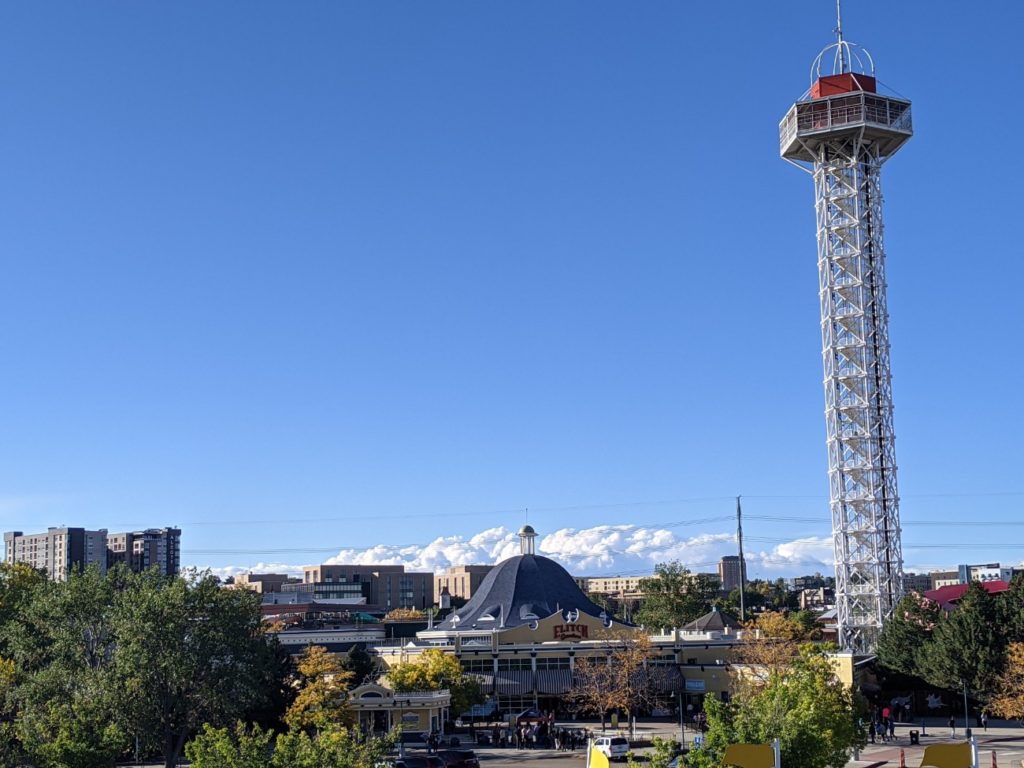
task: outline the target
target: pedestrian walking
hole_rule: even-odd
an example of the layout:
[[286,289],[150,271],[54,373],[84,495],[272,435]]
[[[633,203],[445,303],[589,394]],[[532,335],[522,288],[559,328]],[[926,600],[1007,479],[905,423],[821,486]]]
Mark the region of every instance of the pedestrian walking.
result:
[[876,743],[876,725],[873,719],[869,724],[868,733],[870,741],[872,744]]
[[895,720],[890,717],[888,724],[888,728],[889,736],[891,740],[895,740]]
[[948,722],[950,730],[950,736],[955,738],[956,732],[956,724],[955,715],[951,714]]
[[982,710],[980,717],[981,726],[983,730],[987,732],[987,725],[988,719],[986,710]]

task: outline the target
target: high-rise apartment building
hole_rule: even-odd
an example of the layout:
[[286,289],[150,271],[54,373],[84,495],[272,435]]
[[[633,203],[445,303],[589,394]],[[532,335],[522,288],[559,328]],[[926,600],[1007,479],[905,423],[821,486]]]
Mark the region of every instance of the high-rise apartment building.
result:
[[140,531],[107,534],[107,564],[109,568],[118,563],[125,563],[133,572],[141,572],[155,565],[163,575],[176,575],[180,569],[180,528],[159,528]]
[[4,533],[5,561],[9,563],[25,563],[36,569],[45,571],[50,579],[63,582],[73,569],[95,565],[104,574],[107,568],[107,530],[90,531],[83,528],[51,527],[45,533],[25,535],[19,531]]
[[734,589],[739,588],[743,580],[743,565],[739,556],[723,556],[718,565],[718,572],[720,587],[723,591],[730,592]]

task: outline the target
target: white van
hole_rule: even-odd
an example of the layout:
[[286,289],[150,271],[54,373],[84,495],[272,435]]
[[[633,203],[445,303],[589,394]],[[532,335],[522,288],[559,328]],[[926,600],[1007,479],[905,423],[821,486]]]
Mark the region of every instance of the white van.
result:
[[625,760],[630,750],[628,741],[625,737],[619,736],[601,736],[596,739],[594,743],[595,748],[604,755],[611,761],[618,760]]

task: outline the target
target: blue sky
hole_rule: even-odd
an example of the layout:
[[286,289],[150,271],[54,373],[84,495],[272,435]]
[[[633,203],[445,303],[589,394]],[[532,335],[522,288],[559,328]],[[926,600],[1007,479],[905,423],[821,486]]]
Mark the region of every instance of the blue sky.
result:
[[[33,531],[60,524],[115,528],[181,525],[185,563],[222,568],[317,562],[336,555],[416,559],[428,544],[440,551],[488,531],[467,556],[490,552],[525,520],[569,543],[548,549],[587,571],[643,570],[665,555],[699,568],[728,552],[734,495],[743,494],[754,576],[814,571],[829,533],[812,190],[809,178],[778,160],[777,121],[809,85],[808,68],[834,27],[832,3],[526,2],[239,2],[40,2],[0,4],[0,245],[3,249],[0,510],[3,528]],[[872,50],[882,83],[913,100],[917,135],[884,170],[892,351],[905,558],[909,567],[1024,559],[1019,400],[1022,254],[1016,231],[1018,152],[1021,5],[861,2],[843,9],[847,36]],[[604,560],[579,560],[604,545]]]

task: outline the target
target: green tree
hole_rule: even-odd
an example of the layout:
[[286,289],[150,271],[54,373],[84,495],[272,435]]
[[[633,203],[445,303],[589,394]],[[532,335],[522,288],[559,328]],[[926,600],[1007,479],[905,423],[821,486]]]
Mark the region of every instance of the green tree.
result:
[[43,572],[34,569],[23,563],[10,564],[3,561],[0,565],[0,657],[9,657],[13,654],[12,645],[25,640],[24,616],[27,608],[38,594],[51,589],[52,583],[48,582]]
[[479,683],[475,677],[464,674],[458,659],[445,653],[440,649],[426,649],[414,659],[391,666],[387,673],[389,684],[395,692],[406,692],[416,690],[435,690],[448,689],[452,696],[451,711],[456,714],[461,714],[474,705],[483,701]]
[[392,745],[391,738],[364,737],[343,727],[331,726],[315,736],[304,731],[292,730],[273,738],[273,732],[253,726],[249,728],[239,721],[233,729],[205,726],[186,746],[185,753],[194,768],[374,768],[382,764]]
[[351,674],[351,687],[357,687],[374,679],[378,671],[378,662],[361,645],[355,645],[342,661],[342,667]]
[[735,694],[728,704],[710,697],[705,700],[708,728],[704,748],[691,753],[688,762],[698,768],[709,768],[719,765],[726,746],[731,743],[768,743],[777,737],[780,741],[782,764],[788,768],[825,768],[845,765],[854,749],[864,745],[864,734],[857,724],[858,716],[863,713],[863,706],[850,689],[837,680],[829,647],[808,644],[801,648],[798,656],[788,668],[772,671],[763,684],[740,677],[736,677]]
[[1007,643],[1003,628],[999,623],[1000,615],[996,601],[978,582],[973,582],[968,588],[950,614],[937,622],[930,642],[925,646],[921,658],[921,669],[926,680],[937,687],[959,692],[966,683],[967,693],[973,698],[984,703],[991,699],[1004,666]]
[[717,586],[709,576],[702,574],[693,574],[678,561],[657,564],[654,577],[640,580],[640,589],[645,597],[642,605],[635,615],[635,621],[649,628],[681,627],[707,612],[717,591]]
[[111,622],[114,585],[93,566],[83,571],[73,571],[64,582],[50,583],[33,591],[31,600],[22,605],[20,611],[21,631],[10,644],[18,670],[13,697],[13,707],[16,711],[16,734],[25,752],[38,765],[82,768],[106,766],[125,752],[129,744],[127,734],[113,721],[117,706],[115,687],[111,686],[110,661],[116,647]]
[[902,599],[889,619],[884,625],[877,646],[878,660],[882,666],[889,670],[914,677],[923,677],[922,662],[924,652],[940,619],[941,610],[938,604],[913,591]]
[[1000,613],[1000,621],[1004,628],[1008,642],[1024,643],[1024,574],[1018,574],[1012,579],[1009,589],[997,597]]
[[256,726],[249,728],[239,720],[233,730],[205,725],[185,747],[185,754],[193,768],[270,768],[272,761],[273,741],[274,735],[271,730],[263,730]]
[[118,720],[132,735],[161,749],[167,768],[174,766],[187,739],[204,724],[225,725],[259,704],[265,693],[265,670],[272,656],[261,630],[259,596],[246,590],[222,589],[209,574],[168,579],[151,570],[132,579],[131,587],[116,594],[113,622],[117,637],[117,651],[113,658],[116,685],[122,693],[122,703],[118,710]]
[[129,744],[126,734],[111,718],[113,703],[102,671],[85,669],[80,671],[72,682],[68,679],[65,671],[54,668],[35,675],[23,690],[25,697],[17,722],[18,735],[25,751],[35,765],[45,768],[109,768],[117,758],[124,754]]
[[[648,753],[646,764],[649,768],[667,768],[672,759],[681,753],[681,746],[678,741],[654,736],[651,742],[652,750]],[[632,752],[628,752],[626,760],[630,768],[640,764]]]

